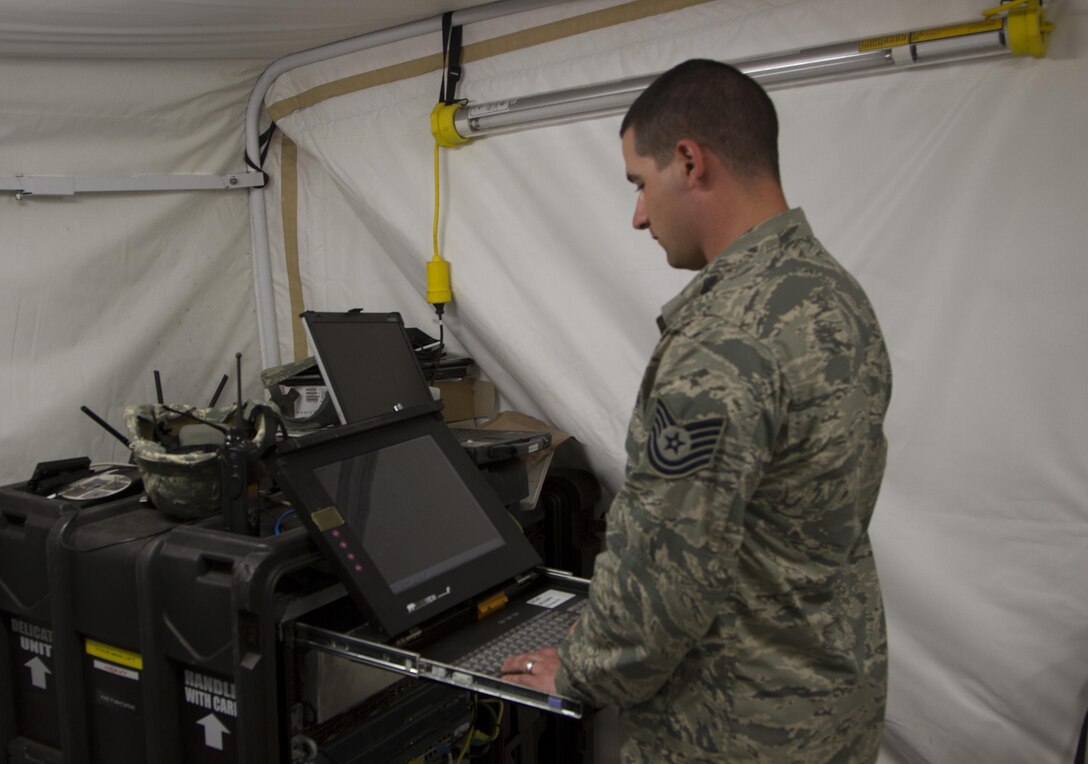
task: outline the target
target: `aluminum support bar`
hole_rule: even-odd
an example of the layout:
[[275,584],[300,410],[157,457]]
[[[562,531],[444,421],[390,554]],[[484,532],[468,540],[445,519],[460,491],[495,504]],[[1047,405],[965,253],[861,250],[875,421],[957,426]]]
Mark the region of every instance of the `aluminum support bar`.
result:
[[187,174],[145,175],[125,177],[79,176],[52,176],[20,175],[0,177],[0,191],[13,191],[18,199],[34,196],[71,196],[84,193],[105,193],[207,190],[225,190],[250,188],[263,182],[262,176],[251,173],[240,173],[225,175],[191,175]]
[[[278,77],[296,68],[387,44],[442,31],[442,20],[439,16],[397,26],[293,54],[272,62],[259,77],[248,100],[245,113],[245,155],[250,166],[256,168],[260,154],[259,125],[265,96]],[[263,188],[263,173],[257,168],[251,174],[262,178],[260,183],[253,184],[250,194],[251,239],[253,252],[256,306],[263,367],[267,368],[281,364],[275,314],[275,302]],[[485,5],[454,12],[452,19],[453,25],[464,25],[560,3],[566,0],[500,0]]]

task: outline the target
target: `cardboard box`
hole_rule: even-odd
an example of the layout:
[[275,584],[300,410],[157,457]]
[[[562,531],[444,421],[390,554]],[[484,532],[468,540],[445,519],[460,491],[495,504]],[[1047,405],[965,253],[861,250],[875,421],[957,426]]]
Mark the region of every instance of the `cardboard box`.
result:
[[470,378],[448,381],[438,381],[433,384],[440,392],[440,396],[444,405],[443,414],[445,422],[454,422],[466,420],[489,419],[495,416],[496,404],[496,394],[494,384],[487,380]]

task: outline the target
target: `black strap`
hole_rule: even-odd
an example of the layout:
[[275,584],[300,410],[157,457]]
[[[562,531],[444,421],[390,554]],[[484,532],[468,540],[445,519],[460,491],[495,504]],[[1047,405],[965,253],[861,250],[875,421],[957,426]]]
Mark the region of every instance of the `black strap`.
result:
[[455,102],[455,92],[462,73],[461,63],[462,43],[462,26],[452,26],[453,11],[443,13],[442,22],[444,75],[440,91],[439,100],[445,104],[451,104]]
[[277,124],[273,121],[263,134],[259,135],[260,157],[260,161],[262,168],[271,145],[271,139],[277,128]]
[[262,173],[263,177],[263,183],[257,188],[263,188],[267,186],[269,179],[269,175],[263,171],[263,166],[271,145],[271,139],[277,128],[276,122],[272,122],[263,134],[258,137],[259,164],[256,163],[249,157],[248,152],[244,152],[244,161],[247,166],[254,170]]

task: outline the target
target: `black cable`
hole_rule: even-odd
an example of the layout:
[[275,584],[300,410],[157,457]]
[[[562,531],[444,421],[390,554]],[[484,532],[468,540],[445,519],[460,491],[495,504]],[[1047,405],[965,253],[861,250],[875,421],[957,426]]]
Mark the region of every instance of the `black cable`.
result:
[[438,304],[434,307],[439,318],[439,339],[438,346],[435,352],[432,368],[430,384],[434,384],[437,380],[438,369],[444,348],[444,323],[442,319],[444,304]]

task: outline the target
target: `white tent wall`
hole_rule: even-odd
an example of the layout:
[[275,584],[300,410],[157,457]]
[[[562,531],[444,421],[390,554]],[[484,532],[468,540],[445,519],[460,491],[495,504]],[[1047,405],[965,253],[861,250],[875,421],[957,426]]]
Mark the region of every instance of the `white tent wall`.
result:
[[[1081,148],[1088,117],[1088,1],[1072,0],[1047,6],[1059,25],[1046,59],[1000,58],[777,90],[785,188],[792,203],[804,207],[822,241],[865,285],[883,322],[893,360],[895,390],[887,424],[891,458],[872,531],[888,607],[892,672],[883,763],[1069,762],[1088,701],[1088,617],[1083,584],[1088,558],[1088,474],[1084,460],[1086,349],[1088,263],[1078,230],[1087,212],[1088,156]],[[452,263],[455,302],[447,313],[447,328],[497,384],[509,406],[553,422],[585,443],[592,464],[610,490],[621,480],[623,432],[645,360],[654,342],[656,311],[691,275],[671,272],[650,237],[629,227],[635,197],[624,180],[615,117],[485,138],[442,155],[442,250]],[[298,245],[306,308],[400,310],[414,325],[433,329],[424,294],[424,262],[430,258],[434,184],[428,115],[437,98],[439,75],[434,73],[325,100],[277,120],[298,149]],[[976,18],[985,5],[964,0],[820,0],[768,2],[718,1],[471,62],[457,94],[477,103],[661,71],[691,55],[728,60]],[[437,36],[344,57],[282,76],[267,100],[270,105],[313,86],[440,50]],[[269,194],[270,235],[274,241],[279,335],[284,358],[292,356],[279,198]],[[554,8],[468,27],[465,44],[554,19]],[[611,3],[573,3],[563,13],[584,13]]]
[[366,211],[350,204],[342,188],[320,165],[300,149],[294,194],[298,197],[298,208],[305,211],[306,225],[298,231],[297,249],[305,254],[299,261],[302,304],[292,305],[285,265],[288,258],[282,233],[284,223],[280,192],[283,179],[279,136],[277,136],[264,167],[270,178],[266,191],[267,215],[274,272],[275,303],[279,309],[278,316],[280,355],[283,362],[299,359],[311,353],[304,339],[292,334],[291,325],[302,307],[319,310],[346,310],[359,308],[371,311],[400,311],[408,324],[433,332],[434,312],[420,299],[407,274],[398,268],[398,263],[388,258],[367,259],[364,253],[383,251],[382,237],[386,235],[380,225],[366,227],[360,218]]
[[[153,370],[161,370],[165,397],[171,402],[207,404],[222,374],[233,373],[235,352],[243,352],[247,395],[260,395],[256,381],[259,362],[246,191],[192,191],[161,193],[91,193],[62,197],[0,195],[0,226],[4,247],[4,276],[0,283],[0,340],[5,360],[0,376],[3,425],[0,429],[0,476],[6,483],[29,478],[35,462],[86,454],[97,461],[128,460],[125,448],[79,411],[84,404],[122,431],[124,405],[155,401]],[[133,61],[0,58],[0,174],[124,177],[147,174],[224,174],[242,171],[242,118],[245,102],[262,65],[252,61]]]

